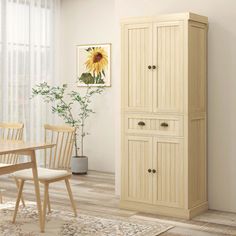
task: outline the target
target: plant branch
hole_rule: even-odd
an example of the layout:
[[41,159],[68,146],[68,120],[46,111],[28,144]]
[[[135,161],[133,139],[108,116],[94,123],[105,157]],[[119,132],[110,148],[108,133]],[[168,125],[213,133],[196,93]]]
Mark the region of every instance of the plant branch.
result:
[[[81,125],[81,153],[83,157],[83,149],[84,137],[88,134],[84,133],[85,121],[94,111],[88,107],[91,102],[91,97],[96,94],[100,94],[103,92],[103,88],[99,88],[93,89],[88,86],[85,95],[82,96],[78,91],[71,91],[70,93],[64,94],[68,85],[64,84],[60,87],[49,86],[46,82],[40,84],[35,86],[32,90],[32,98],[36,96],[42,96],[44,102],[49,103],[56,104],[52,106],[52,112],[57,114],[60,117],[68,124],[75,128],[74,141],[75,151],[75,155],[78,156],[78,129]],[[80,109],[78,113],[76,119],[72,112],[72,106],[76,103],[78,103]],[[65,99],[66,94],[71,100],[68,104]]]

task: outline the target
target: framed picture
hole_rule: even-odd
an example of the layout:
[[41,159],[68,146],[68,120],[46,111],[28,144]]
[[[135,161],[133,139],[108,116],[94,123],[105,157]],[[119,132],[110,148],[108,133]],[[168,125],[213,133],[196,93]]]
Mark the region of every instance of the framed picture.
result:
[[78,82],[79,80],[78,86],[111,86],[111,74],[110,70],[111,66],[111,44],[95,44],[91,45],[78,45],[77,48],[77,74]]

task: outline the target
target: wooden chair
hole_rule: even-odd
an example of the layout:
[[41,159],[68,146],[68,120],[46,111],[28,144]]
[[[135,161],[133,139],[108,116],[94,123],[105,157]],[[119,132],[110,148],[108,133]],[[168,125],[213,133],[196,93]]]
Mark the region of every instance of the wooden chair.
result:
[[[1,140],[8,141],[17,141],[22,140],[23,136],[23,132],[24,124],[22,123],[0,123],[0,142]],[[8,154],[4,155],[0,155],[0,165],[7,165],[16,164],[18,161],[18,155],[14,154]]]
[[[69,196],[74,213],[75,217],[77,214],[76,205],[74,201],[70,185],[69,180],[71,176],[70,167],[71,158],[73,146],[74,137],[75,129],[71,127],[65,126],[59,126],[45,125],[45,142],[55,143],[57,145],[53,148],[49,149],[45,151],[44,168],[38,167],[38,175],[40,183],[44,184],[44,193],[43,216],[45,219],[46,215],[47,206],[51,212],[49,196],[49,184],[59,181],[64,180],[66,185]],[[18,209],[20,199],[22,195],[23,186],[25,181],[34,179],[30,170],[23,170],[14,173],[14,175],[19,181],[20,179],[20,184],[13,221],[14,223],[15,221]]]
[[[22,123],[0,123],[0,141],[19,141],[23,139],[23,134],[24,124]],[[0,155],[0,167],[16,164],[18,162],[19,156],[15,154],[6,154],[4,155]],[[0,190],[0,203],[2,203],[2,194],[3,190]],[[19,183],[15,178],[16,186],[19,187]],[[23,205],[25,206],[25,204],[22,196],[21,200],[22,200]]]

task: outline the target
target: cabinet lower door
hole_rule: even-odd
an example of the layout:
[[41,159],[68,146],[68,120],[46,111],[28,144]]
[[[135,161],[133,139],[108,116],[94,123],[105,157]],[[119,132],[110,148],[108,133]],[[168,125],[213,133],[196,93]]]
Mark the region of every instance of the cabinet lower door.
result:
[[154,138],[153,143],[153,167],[156,171],[153,175],[153,203],[159,205],[174,207],[183,207],[184,187],[184,167],[183,144],[183,139],[167,138]]
[[152,174],[147,170],[152,168],[152,137],[129,136],[125,138],[125,156],[123,166],[123,171],[122,176],[123,180],[123,194],[126,200],[147,203],[152,203]]

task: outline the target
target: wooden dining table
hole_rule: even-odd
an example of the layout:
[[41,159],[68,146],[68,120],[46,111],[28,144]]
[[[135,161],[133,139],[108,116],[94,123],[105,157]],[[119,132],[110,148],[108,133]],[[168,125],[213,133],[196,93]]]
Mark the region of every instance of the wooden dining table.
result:
[[36,150],[51,148],[56,145],[55,144],[49,143],[34,143],[30,142],[14,141],[0,141],[0,155],[9,154],[13,154],[29,156],[30,158],[28,162],[13,164],[15,165],[9,165],[1,167],[0,168],[0,175],[3,175],[15,172],[20,170],[27,169],[32,169],[33,178],[36,198],[39,218],[39,223],[41,233],[42,232],[44,232],[45,228],[45,218],[43,221],[42,207],[41,205],[40,192],[38,174],[37,168],[36,155]]

